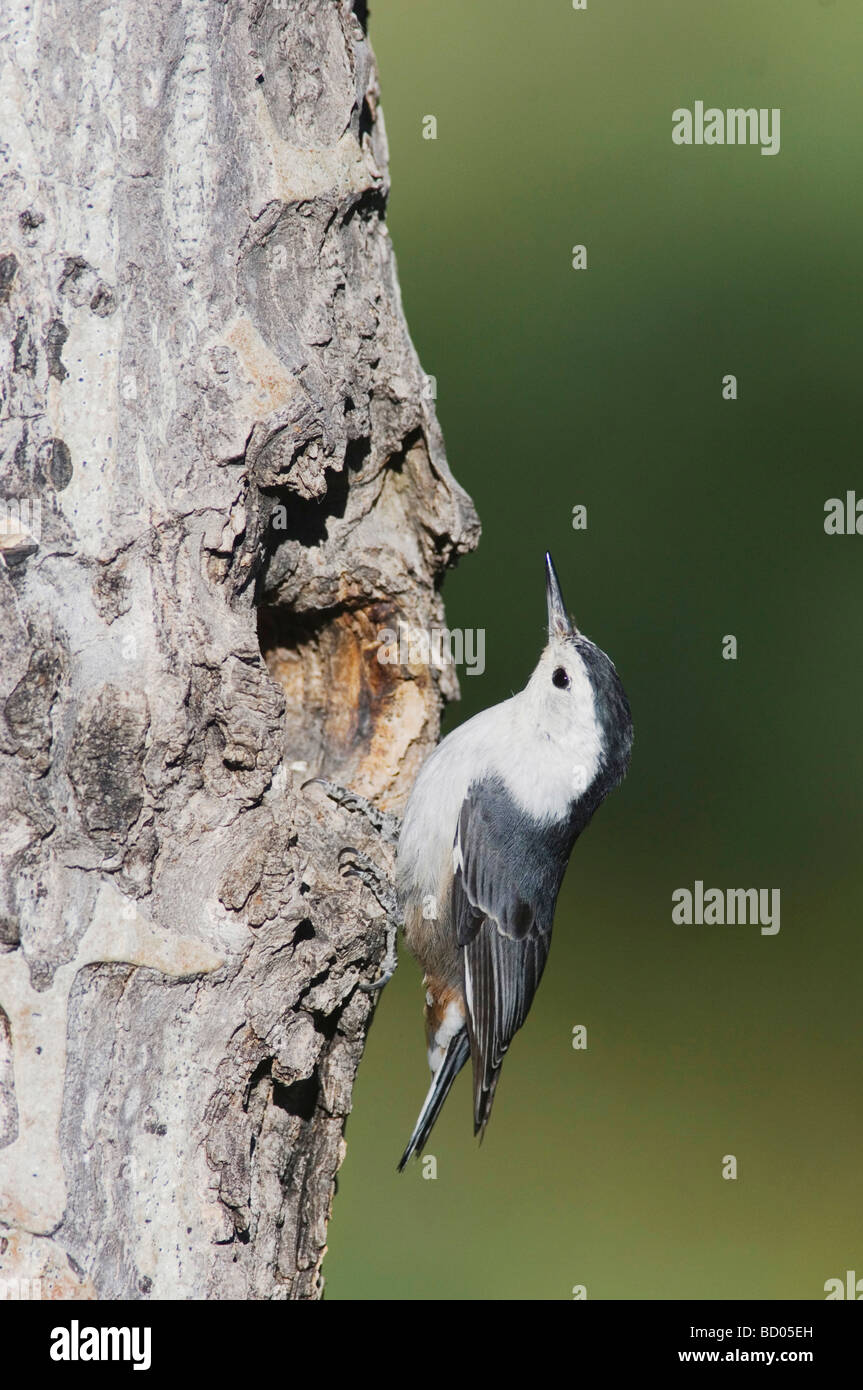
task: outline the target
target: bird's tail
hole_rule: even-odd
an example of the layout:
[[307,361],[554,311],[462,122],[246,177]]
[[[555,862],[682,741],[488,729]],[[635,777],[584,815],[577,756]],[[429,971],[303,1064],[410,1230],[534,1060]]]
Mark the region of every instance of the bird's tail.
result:
[[474,1134],[479,1136],[480,1143],[482,1143],[491,1112],[496,1089],[500,1075],[500,1066],[494,1071],[488,1084],[484,1084],[475,1066],[474,1087],[474,1107],[475,1111]]
[[398,1172],[402,1171],[411,1155],[422,1151],[455,1078],[470,1056],[470,1048],[467,1032],[463,1029],[451,1039],[442,1063],[435,1074],[406,1149],[398,1165]]

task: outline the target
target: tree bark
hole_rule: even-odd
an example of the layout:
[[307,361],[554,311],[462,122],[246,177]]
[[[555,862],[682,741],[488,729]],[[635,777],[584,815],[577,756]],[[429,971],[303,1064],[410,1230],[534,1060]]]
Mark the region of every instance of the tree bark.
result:
[[114,1298],[316,1298],[335,1176],[344,1154],[343,1126],[374,1000],[357,986],[378,973],[384,916],[365,887],[339,875],[339,849],[362,844],[387,869],[391,853],[361,821],[302,783],[321,772],[396,810],[437,734],[442,700],[455,692],[449,671],[379,663],[380,633],[402,620],[423,629],[441,621],[440,574],[477,539],[476,515],[448,469],[430,395],[404,322],[385,215],[388,157],[363,3],[335,0],[84,0],[71,9],[13,7],[4,28],[0,196],[0,610],[0,1280],[41,1280],[42,1296]]

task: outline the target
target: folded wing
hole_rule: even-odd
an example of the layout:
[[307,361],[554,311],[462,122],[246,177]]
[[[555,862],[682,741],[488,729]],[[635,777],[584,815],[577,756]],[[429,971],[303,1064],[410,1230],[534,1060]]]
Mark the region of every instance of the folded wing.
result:
[[454,843],[453,919],[459,945],[463,950],[468,1027],[473,1069],[475,1132],[483,1131],[488,1121],[502,1062],[512,1037],[525,1021],[549,954],[554,906],[575,836],[567,825],[551,830],[513,811],[513,803],[496,781],[474,783],[463,802]]

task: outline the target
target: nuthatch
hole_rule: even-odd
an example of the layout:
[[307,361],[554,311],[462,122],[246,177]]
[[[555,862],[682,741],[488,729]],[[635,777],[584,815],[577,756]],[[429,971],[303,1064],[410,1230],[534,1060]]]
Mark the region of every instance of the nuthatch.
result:
[[631,708],[611,660],[569,621],[551,556],[546,555],[548,643],[526,687],[513,697],[476,715],[445,738],[425,762],[412,789],[398,840],[397,887],[407,942],[425,972],[427,1043],[432,1082],[398,1169],[423,1148],[456,1076],[470,1055],[473,1073],[474,1130],[482,1136],[488,1122],[503,1060],[511,1039],[525,1021],[548,956],[555,905],[573,845],[605,797],[622,781],[629,763],[632,738]]

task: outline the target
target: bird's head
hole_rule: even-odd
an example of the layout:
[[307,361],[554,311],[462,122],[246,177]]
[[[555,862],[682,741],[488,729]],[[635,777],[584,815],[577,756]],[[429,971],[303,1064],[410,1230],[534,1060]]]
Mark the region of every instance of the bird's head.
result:
[[568,614],[551,555],[546,553],[546,589],[548,616],[548,643],[523,694],[527,712],[536,729],[548,739],[572,773],[573,799],[577,799],[590,787],[601,783],[603,795],[621,780],[628,766],[632,737],[631,717],[627,698],[612,661],[594,643],[580,633]]

